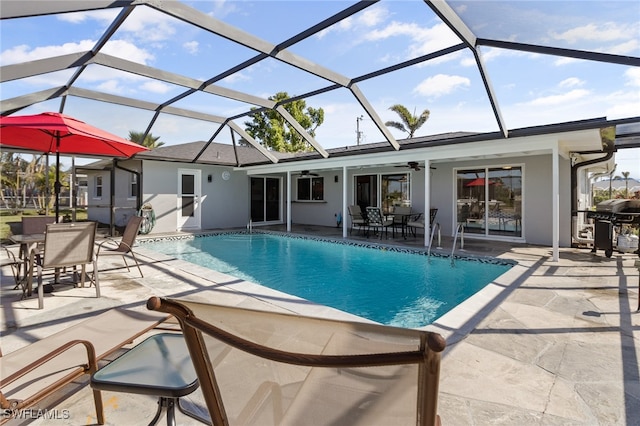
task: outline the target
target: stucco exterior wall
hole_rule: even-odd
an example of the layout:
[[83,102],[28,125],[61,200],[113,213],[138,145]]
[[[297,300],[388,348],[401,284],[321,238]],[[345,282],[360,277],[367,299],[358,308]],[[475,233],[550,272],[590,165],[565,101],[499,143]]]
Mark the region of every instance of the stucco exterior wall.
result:
[[[100,222],[100,223],[109,224],[111,215],[111,170],[82,170],[87,176],[87,185],[88,219]],[[136,202],[136,197],[130,197],[131,173],[117,168],[115,170],[115,188],[113,204],[115,208],[115,212],[114,217],[116,226],[125,226],[129,218],[137,213]],[[128,170],[140,172],[142,167],[141,161],[137,160],[130,160],[126,161],[119,161],[118,165]],[[102,177],[102,194],[99,198],[96,194],[96,184],[98,176]]]
[[[292,175],[292,189],[291,194],[293,202],[291,209],[292,223],[301,224],[312,224],[326,226],[337,226],[336,216],[339,212],[344,218],[344,212],[342,212],[342,191],[343,185],[342,170],[336,171],[318,172],[318,176],[324,178],[324,201],[297,201],[297,175]],[[335,176],[338,176],[338,182],[335,181]]]
[[[531,244],[552,245],[552,163],[550,154],[533,156],[443,163],[436,164],[435,169],[415,171],[390,166],[348,170],[347,183],[347,204],[352,204],[354,199],[354,176],[361,174],[409,173],[411,177],[411,199],[414,212],[424,212],[425,172],[430,174],[431,207],[438,209],[437,221],[441,224],[442,235],[453,235],[455,228],[455,199],[456,169],[467,168],[498,167],[506,165],[517,165],[523,168],[523,229],[524,241]],[[145,160],[143,167],[142,190],[142,203],[150,203],[156,212],[156,223],[152,233],[174,232],[177,228],[178,184],[179,169],[201,169],[201,230],[214,229],[244,228],[249,221],[250,201],[250,178],[245,172],[226,167],[186,164]],[[342,210],[344,177],[341,169],[317,172],[324,180],[324,201],[297,202],[297,175],[293,173],[291,195],[294,201],[291,206],[292,222],[296,224],[309,224],[336,227],[336,214],[341,213],[343,221],[348,221],[348,213]],[[560,194],[559,198],[560,216],[560,246],[571,246],[570,164],[568,160],[560,157]],[[119,198],[128,192],[129,178],[126,172],[118,171],[116,181],[119,206],[136,201]],[[103,174],[103,200],[92,200],[94,178],[89,178],[89,202],[108,205],[109,183],[109,172],[94,172]],[[282,220],[286,223],[286,173],[269,175],[282,178]],[[109,222],[108,209],[98,209],[91,219]],[[221,174],[227,170],[231,176],[229,180],[223,180]],[[124,215],[116,224],[126,223]],[[130,163],[126,168],[134,168]],[[211,182],[206,178],[212,176]]]
[[[208,229],[242,227],[247,225],[249,214],[249,183],[248,178],[244,172],[234,172],[231,168],[225,167],[196,165],[153,161],[146,160],[144,164],[143,181],[143,203],[151,203],[156,215],[156,223],[150,234],[177,231],[178,181],[178,169],[198,169],[202,171],[201,193],[201,229]],[[231,174],[229,180],[223,180],[222,175],[223,171],[227,171]],[[209,182],[207,178],[210,173],[213,181]]]

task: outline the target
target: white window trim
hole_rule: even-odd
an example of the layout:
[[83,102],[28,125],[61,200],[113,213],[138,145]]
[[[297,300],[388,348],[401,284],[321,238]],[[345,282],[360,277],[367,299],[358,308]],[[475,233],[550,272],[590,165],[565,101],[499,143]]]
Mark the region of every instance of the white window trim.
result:
[[[104,189],[103,176],[99,175],[95,175],[97,176],[94,176],[94,185],[92,197],[93,200],[102,200],[102,199],[104,195]],[[97,195],[98,189],[99,188],[101,188],[101,195]],[[98,186],[98,180],[100,180],[100,184]]]
[[[136,200],[137,198],[137,194],[131,194],[131,190],[133,183],[133,181],[134,177],[137,181],[137,175],[134,173],[129,173],[128,190],[128,195],[127,200]],[[136,183],[139,185],[139,182]]]

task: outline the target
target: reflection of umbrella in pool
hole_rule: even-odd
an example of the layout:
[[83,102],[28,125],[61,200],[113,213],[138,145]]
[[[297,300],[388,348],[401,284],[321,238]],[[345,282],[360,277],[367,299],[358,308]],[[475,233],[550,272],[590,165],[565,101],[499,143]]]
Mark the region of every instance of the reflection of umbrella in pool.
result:
[[59,195],[61,184],[59,180],[59,154],[108,156],[114,158],[128,158],[138,152],[148,150],[143,146],[89,125],[72,117],[60,113],[46,112],[40,114],[32,115],[0,117],[0,146],[4,148],[20,148],[45,153],[56,153],[56,181],[55,185],[56,203],[56,218],[59,218]]

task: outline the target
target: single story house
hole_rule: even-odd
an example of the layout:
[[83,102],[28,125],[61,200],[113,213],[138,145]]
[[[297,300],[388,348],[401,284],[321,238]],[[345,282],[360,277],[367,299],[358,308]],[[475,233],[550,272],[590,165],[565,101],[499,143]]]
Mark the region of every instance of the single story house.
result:
[[[201,142],[163,146],[126,160],[96,163],[81,168],[88,176],[89,219],[121,225],[143,205],[152,207],[156,222],[149,233],[254,227],[266,224],[305,224],[343,227],[343,237],[348,235],[350,225],[347,207],[351,205],[376,206],[389,214],[398,205],[411,206],[413,212],[425,212],[437,207],[437,219],[443,235],[453,235],[464,228],[465,238],[510,241],[551,246],[556,260],[559,247],[571,246],[588,220],[579,211],[589,208],[591,175],[612,170],[614,166],[614,144],[601,137],[601,129],[617,124],[604,118],[511,130],[507,139],[500,133],[453,133],[402,140],[398,150],[384,143],[329,149],[326,157],[314,152],[296,154],[272,152],[271,160],[255,147]],[[427,231],[424,236],[426,246],[429,240]]]

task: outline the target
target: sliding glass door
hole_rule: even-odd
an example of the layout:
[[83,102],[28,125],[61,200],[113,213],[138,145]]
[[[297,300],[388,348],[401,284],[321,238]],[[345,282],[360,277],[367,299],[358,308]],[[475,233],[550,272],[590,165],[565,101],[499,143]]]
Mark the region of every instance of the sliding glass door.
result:
[[456,172],[457,204],[456,215],[458,224],[464,226],[465,233],[497,236],[522,237],[522,214],[523,188],[522,181],[523,175],[521,166],[502,166],[495,167],[472,169],[461,169]]
[[251,198],[250,202],[251,208],[251,220],[255,223],[278,222],[282,220],[281,207],[282,203],[281,198],[281,178],[255,177],[251,177],[250,183],[251,187]]

